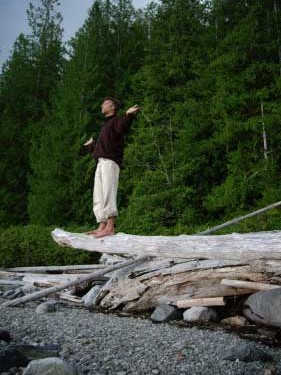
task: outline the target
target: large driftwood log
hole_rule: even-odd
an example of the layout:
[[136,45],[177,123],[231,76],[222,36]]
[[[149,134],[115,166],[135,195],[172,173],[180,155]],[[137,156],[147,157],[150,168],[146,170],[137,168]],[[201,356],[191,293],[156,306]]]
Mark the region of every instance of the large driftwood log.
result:
[[281,231],[263,232],[256,233],[238,234],[203,236],[191,235],[169,236],[142,236],[123,234],[121,233],[113,236],[109,236],[98,239],[85,234],[67,232],[60,229],[55,229],[52,233],[53,238],[59,245],[90,251],[113,254],[124,254],[134,256],[147,255],[157,257],[195,259],[234,259],[239,260],[276,259],[281,260]]

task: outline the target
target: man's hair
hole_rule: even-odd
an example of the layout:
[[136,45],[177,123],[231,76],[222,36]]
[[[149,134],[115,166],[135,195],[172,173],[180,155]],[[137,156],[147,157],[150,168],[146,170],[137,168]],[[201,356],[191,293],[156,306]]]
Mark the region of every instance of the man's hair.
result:
[[122,109],[122,105],[121,101],[113,97],[105,97],[103,100],[103,102],[107,100],[109,100],[113,102],[115,109],[117,112],[121,107]]

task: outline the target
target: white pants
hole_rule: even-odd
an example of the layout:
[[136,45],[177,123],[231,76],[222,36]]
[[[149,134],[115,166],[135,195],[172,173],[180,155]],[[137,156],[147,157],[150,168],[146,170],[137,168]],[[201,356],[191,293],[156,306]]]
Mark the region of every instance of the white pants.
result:
[[95,177],[93,195],[93,209],[96,219],[98,223],[102,222],[106,222],[109,217],[114,217],[118,216],[117,205],[117,192],[119,179],[119,175],[120,169],[117,163],[109,159],[103,158],[99,158],[96,170]]

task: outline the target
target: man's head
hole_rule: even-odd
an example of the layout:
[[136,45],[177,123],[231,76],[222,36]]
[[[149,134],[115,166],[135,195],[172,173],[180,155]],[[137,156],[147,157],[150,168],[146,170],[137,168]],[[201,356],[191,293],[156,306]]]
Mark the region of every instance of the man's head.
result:
[[110,97],[106,97],[103,101],[101,107],[102,113],[107,117],[116,114],[117,112],[121,107],[121,102],[115,98]]

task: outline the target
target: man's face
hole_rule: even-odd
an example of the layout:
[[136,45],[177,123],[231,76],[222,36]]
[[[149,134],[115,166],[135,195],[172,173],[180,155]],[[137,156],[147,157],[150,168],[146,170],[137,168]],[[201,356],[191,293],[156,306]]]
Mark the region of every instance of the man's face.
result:
[[102,113],[106,116],[107,115],[114,114],[115,112],[115,107],[114,103],[110,100],[106,100],[102,103],[101,108]]

